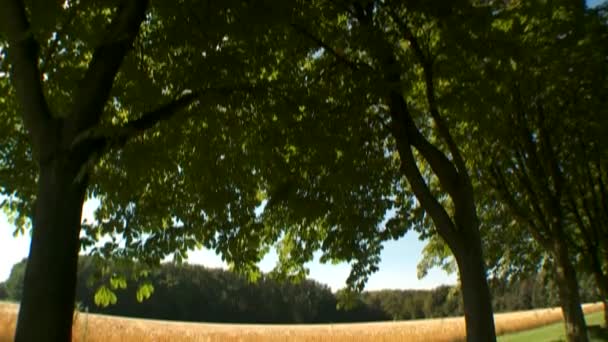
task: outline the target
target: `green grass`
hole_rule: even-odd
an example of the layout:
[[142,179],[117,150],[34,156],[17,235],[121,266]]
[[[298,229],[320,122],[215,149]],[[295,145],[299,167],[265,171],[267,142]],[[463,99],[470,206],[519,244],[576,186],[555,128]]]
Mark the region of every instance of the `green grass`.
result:
[[[565,330],[563,322],[552,324],[543,327],[497,337],[499,342],[530,342],[528,341],[543,342],[566,341],[565,334]],[[599,325],[603,324],[603,312],[599,311],[585,316],[586,321],[588,326],[595,325]],[[601,338],[596,337],[594,338],[590,338],[590,342],[603,342],[608,341],[607,337]]]

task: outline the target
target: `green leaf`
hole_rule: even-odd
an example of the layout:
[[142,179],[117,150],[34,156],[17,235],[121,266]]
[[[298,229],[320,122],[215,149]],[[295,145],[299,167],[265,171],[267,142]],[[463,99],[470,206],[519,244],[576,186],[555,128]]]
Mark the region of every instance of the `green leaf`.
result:
[[136,293],[136,297],[138,302],[142,302],[146,299],[150,298],[150,297],[154,291],[154,287],[151,283],[147,282],[140,285]]
[[123,276],[114,276],[110,278],[110,284],[112,289],[126,289],[127,287],[127,282],[125,277]]
[[97,306],[105,307],[116,304],[117,300],[116,294],[111,290],[104,285],[101,285],[96,292],[94,297],[94,301]]

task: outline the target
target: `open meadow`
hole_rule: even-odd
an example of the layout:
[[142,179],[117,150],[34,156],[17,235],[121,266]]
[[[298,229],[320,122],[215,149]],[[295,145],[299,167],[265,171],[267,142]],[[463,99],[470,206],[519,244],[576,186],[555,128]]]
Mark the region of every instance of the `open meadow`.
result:
[[[498,338],[498,342],[527,342],[531,341],[540,342],[561,342],[566,341],[565,332],[562,321],[537,328],[520,332],[513,333],[501,336]],[[600,311],[592,313],[586,315],[586,323],[589,328],[589,342],[603,342],[608,341],[608,328],[601,328],[604,318],[604,313]]]
[[[341,324],[289,325],[261,325],[175,322],[117,317],[93,314],[77,313],[73,333],[73,341],[99,342],[112,341],[120,342],[145,341],[167,342],[172,341],[237,341],[241,342],[280,341],[346,341],[350,342],[365,341],[463,341],[465,334],[464,321],[463,317],[395,322],[385,322]],[[534,328],[560,321],[562,317],[560,308],[554,308],[495,314],[497,335]],[[12,341],[18,305],[0,301],[0,342]],[[584,304],[585,314],[602,310],[602,304]]]

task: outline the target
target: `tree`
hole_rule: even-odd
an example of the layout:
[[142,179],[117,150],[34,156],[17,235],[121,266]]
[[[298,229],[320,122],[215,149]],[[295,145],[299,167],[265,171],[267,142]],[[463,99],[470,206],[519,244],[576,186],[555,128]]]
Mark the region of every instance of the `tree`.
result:
[[[579,139],[580,146],[574,149],[577,157],[575,163],[571,164],[567,177],[569,186],[565,197],[566,215],[567,222],[574,226],[572,236],[569,241],[574,251],[579,257],[580,268],[585,272],[592,275],[595,280],[596,287],[602,296],[604,304],[604,314],[605,322],[608,323],[608,237],[608,227],[605,223],[608,218],[608,211],[606,205],[608,200],[606,188],[607,174],[603,155],[607,149],[599,143],[601,134],[596,135],[599,139],[595,141],[591,140],[590,146],[586,146],[592,129],[587,129],[585,133],[579,133],[586,135],[585,139]],[[603,123],[593,122],[592,125],[603,125]]]
[[[497,3],[493,11],[491,39],[484,41],[483,49],[478,46],[450,55],[444,81],[448,85],[440,104],[459,114],[464,123],[454,132],[467,160],[483,166],[474,166],[473,173],[480,176],[481,184],[475,184],[485,243],[490,266],[502,268],[501,272],[518,272],[537,268],[542,260],[542,249],[548,250],[553,259],[563,309],[570,340],[585,339],[585,329],[572,259],[579,256],[586,260],[587,268],[591,265],[600,265],[601,249],[605,228],[600,224],[588,224],[594,219],[582,218],[586,212],[598,217],[601,213],[602,166],[598,166],[602,149],[600,127],[605,127],[605,110],[600,99],[605,98],[605,48],[605,27],[599,14],[565,2],[553,7],[546,4],[523,4],[507,2],[503,8]],[[427,255],[422,266],[445,265],[445,250],[434,240],[426,249]],[[601,272],[597,272],[598,287],[605,287]],[[587,225],[586,229],[576,228],[574,221]],[[534,226],[523,234],[519,228]],[[577,190],[566,190],[573,185]],[[475,145],[481,139],[485,144]],[[513,214],[517,221],[509,219]]]
[[[269,246],[280,240],[280,264],[276,272],[302,278],[305,264],[318,248],[324,251],[323,261],[348,260],[354,266],[348,281],[352,289],[362,289],[368,275],[376,270],[383,241],[399,237],[412,227],[432,236],[436,231],[453,251],[461,276],[468,340],[495,340],[492,312],[469,166],[455,137],[462,117],[442,100],[453,87],[451,61],[467,56],[467,46],[486,31],[490,9],[467,4],[377,2],[269,2],[259,6],[235,0],[218,3],[193,0],[182,5],[138,0],[123,2],[27,2],[7,0],[3,3],[0,86],[10,96],[0,102],[1,158],[0,188],[6,199],[2,205],[13,213],[21,231],[31,219],[33,234],[17,331],[17,340],[70,340],[78,252],[82,246],[94,255],[155,264],[171,253],[179,262],[191,248],[203,246],[219,251],[233,268],[248,272],[252,278],[261,277],[255,265]],[[80,225],[81,207],[86,197],[101,199],[96,222]],[[390,208],[398,213],[383,229],[381,224]],[[311,18],[319,19],[323,25],[312,25]],[[101,245],[96,242],[102,237],[110,238]]]
[[[285,251],[282,261],[290,266],[302,264],[315,248],[320,247],[326,252],[326,260],[338,259],[354,261],[349,283],[354,289],[361,288],[368,274],[375,270],[382,240],[401,237],[410,226],[429,227],[431,220],[434,231],[444,239],[456,257],[461,275],[468,340],[495,340],[491,303],[483,260],[473,190],[466,164],[450,130],[455,124],[447,120],[437,103],[438,77],[434,72],[446,57],[443,53],[452,37],[449,32],[456,27],[461,39],[472,39],[467,33],[472,22],[483,22],[486,9],[468,6],[464,3],[449,5],[435,3],[427,5],[407,5],[395,2],[349,2],[332,4],[321,1],[308,7],[325,25],[312,27],[303,20],[292,25],[304,37],[317,44],[317,50],[303,67],[312,69],[299,84],[303,84],[324,98],[324,108],[302,106],[302,123],[333,117],[341,126],[331,128],[339,132],[347,130],[347,135],[335,134],[331,139],[338,159],[354,158],[336,146],[345,137],[363,147],[358,159],[369,169],[385,170],[390,167],[391,173],[380,173],[375,183],[384,181],[386,185],[357,187],[369,194],[376,205],[361,208],[350,213],[353,222],[347,226],[335,216],[351,211],[342,209],[339,195],[322,187],[330,182],[324,171],[314,173],[312,183],[296,179],[289,187],[290,200],[314,201],[314,220],[286,206],[274,205],[272,191],[266,213],[274,226],[301,227],[308,235],[286,233],[284,240]],[[290,158],[308,162],[310,146],[296,145]],[[382,213],[392,206],[399,212],[384,230],[379,226]],[[359,203],[362,196],[351,191],[348,203]],[[378,166],[381,159],[370,152],[386,156],[385,164]],[[278,184],[272,188],[279,195],[283,188]],[[453,24],[449,29],[439,24],[443,21]],[[428,45],[419,36],[432,37]],[[475,18],[470,22],[464,21],[468,14]],[[323,241],[322,245],[315,244],[315,240]],[[290,179],[286,175],[278,179]]]
[[23,281],[25,273],[26,265],[26,261],[25,259],[20,262],[15,264],[12,268],[9,277],[5,283],[4,283],[8,299],[17,301],[21,299],[23,294]]
[[[494,45],[496,56],[478,62],[476,81],[465,84],[468,90],[473,83],[477,85],[479,93],[470,95],[470,102],[464,101],[469,108],[475,108],[470,116],[479,128],[475,139],[483,146],[469,150],[481,167],[479,174],[490,186],[516,219],[518,227],[524,228],[551,257],[569,341],[587,341],[586,328],[581,308],[576,269],[573,262],[575,256],[571,242],[584,243],[568,216],[568,201],[581,201],[568,189],[586,179],[576,170],[589,162],[590,154],[580,153],[578,145],[600,140],[595,127],[604,121],[605,110],[594,96],[603,97],[606,90],[605,67],[605,49],[595,49],[606,41],[605,28],[599,22],[596,14],[568,2],[552,6],[543,3],[508,4],[500,11],[493,27],[507,33],[500,41],[505,45]],[[483,107],[487,115],[478,115]],[[486,151],[482,157],[479,151]]]
[[[150,272],[146,280],[153,289],[154,295],[143,299],[136,296],[139,286],[137,273],[141,270],[130,265],[115,263],[111,265],[98,263],[95,257],[80,255],[79,260],[76,300],[80,308],[87,308],[86,312],[154,319],[200,322],[266,323],[322,323],[388,320],[388,315],[376,307],[372,307],[363,302],[352,310],[337,310],[336,297],[327,286],[308,279],[296,284],[288,281],[278,281],[269,274],[262,274],[258,282],[252,282],[243,275],[228,270],[216,269],[209,269],[199,265],[164,263]],[[7,282],[21,287],[26,260],[15,264]],[[110,288],[115,298],[103,298],[98,290],[100,286]],[[111,273],[112,280],[107,282],[102,275],[108,269]],[[22,292],[12,294],[11,301],[20,301]],[[124,282],[114,276],[121,273],[127,276]]]
[[[16,337],[16,341],[37,340],[68,340],[71,334],[71,320],[65,318],[72,313],[76,274],[81,209],[86,193],[88,178],[87,164],[94,154],[104,145],[103,141],[77,140],[79,136],[99,124],[105,103],[108,99],[114,78],[127,52],[135,39],[140,25],[144,19],[147,1],[130,1],[117,11],[106,31],[104,39],[95,50],[70,107],[62,108],[61,114],[54,114],[47,100],[42,81],[46,76],[39,66],[39,56],[40,44],[33,33],[41,27],[31,26],[27,17],[25,5],[19,1],[4,1],[3,6],[3,30],[9,42],[7,58],[11,65],[11,80],[19,101],[24,126],[32,145],[32,156],[39,168],[33,223],[34,228],[29,260],[25,275],[24,294],[20,310]],[[61,7],[59,3],[31,7],[32,17],[41,16],[41,11],[50,9],[56,20]]]
[[9,298],[8,295],[7,288],[6,290],[6,285],[3,281],[3,283],[0,283],[0,300],[5,300]]
[[[16,337],[16,341],[35,340],[68,340],[71,334],[71,320],[64,319],[73,312],[73,305],[79,238],[81,208],[86,194],[88,177],[87,162],[103,144],[89,140],[77,141],[77,137],[98,124],[111,89],[114,77],[133,41],[144,18],[147,1],[130,1],[117,12],[107,30],[105,40],[95,51],[80,85],[74,96],[74,104],[61,114],[53,114],[45,95],[41,80],[46,76],[39,66],[39,44],[29,23],[24,4],[18,1],[4,1],[3,6],[3,29],[9,42],[8,56],[11,66],[11,80],[20,104],[23,123],[32,145],[32,154],[39,168],[38,187],[34,212],[32,242],[29,260],[25,275],[24,294],[20,310]],[[42,10],[53,9],[56,16],[58,3],[46,6],[32,7],[33,17],[40,15]]]
[[[294,151],[292,127],[297,120],[289,106],[276,110],[272,103],[285,100],[285,91],[295,90],[277,82],[279,71],[288,75],[288,84],[309,72],[298,64],[316,48],[316,42],[291,38],[302,35],[294,30],[291,19],[299,10],[278,1],[269,7],[255,7],[239,1],[217,4],[193,1],[182,6],[133,0],[128,2],[38,2],[6,1],[3,5],[0,85],[10,96],[1,102],[2,155],[1,189],[6,198],[2,205],[12,213],[21,233],[32,224],[33,236],[16,336],[17,340],[70,340],[78,252],[81,247],[94,255],[155,264],[171,253],[179,262],[191,248],[203,246],[219,251],[232,266],[258,276],[255,265],[267,247],[282,235],[275,227],[266,226],[255,212],[266,198],[271,209],[277,201],[301,208],[307,218],[319,207],[279,196],[294,191],[285,185],[297,175],[303,182],[320,169],[327,173],[327,165],[289,161]],[[345,207],[328,220],[330,226],[351,226],[350,234],[362,223],[381,222],[390,204],[388,197],[393,179],[392,157],[384,155],[384,144],[369,145],[369,159],[346,158],[332,167],[342,166],[348,173],[330,172],[337,187],[328,186]],[[318,135],[307,138],[298,147],[319,138],[311,150],[327,158],[357,150],[359,141],[346,139],[340,151],[326,150],[326,133],[338,125],[336,121],[318,121],[307,134],[319,129]],[[342,234],[331,235],[325,246],[334,246],[334,256],[344,253],[341,242],[373,248],[372,253],[360,257],[377,263],[380,237],[359,240],[357,235]],[[92,196],[102,201],[94,222],[80,225],[82,202]],[[325,98],[308,97],[304,108],[325,107]],[[289,236],[311,238],[294,227]],[[307,94],[300,90],[287,94],[287,100]],[[356,269],[355,273],[368,274],[370,269]],[[379,168],[366,169],[372,160]],[[96,243],[101,237],[108,238],[102,245]],[[359,120],[360,131],[368,124]],[[347,138],[354,132],[342,131]]]
[[[257,133],[252,130],[241,136],[237,125],[246,119],[242,111],[232,112],[267,79],[260,67],[273,65],[274,57],[264,36],[270,21],[260,20],[266,13],[239,2],[216,4],[194,2],[181,6],[137,0],[121,2],[55,1],[51,2],[7,0],[1,3],[2,54],[0,84],[9,96],[1,100],[2,154],[0,188],[7,199],[1,204],[14,213],[21,232],[31,221],[33,232],[16,335],[16,341],[70,341],[78,252],[82,246],[99,255],[113,255],[155,263],[174,251],[179,259],[189,249],[202,244],[224,250],[227,260],[249,265],[259,260],[256,229],[254,209],[260,205],[255,171],[261,162],[244,148],[247,137],[252,145]],[[83,225],[81,240],[81,207],[87,196],[102,199],[102,207],[97,214],[100,223]],[[114,239],[102,246],[91,245],[104,234]],[[170,125],[163,122],[181,112],[186,114]],[[239,244],[250,241],[251,249]],[[122,236],[124,244],[113,243]],[[156,210],[165,203],[171,203],[162,210]]]

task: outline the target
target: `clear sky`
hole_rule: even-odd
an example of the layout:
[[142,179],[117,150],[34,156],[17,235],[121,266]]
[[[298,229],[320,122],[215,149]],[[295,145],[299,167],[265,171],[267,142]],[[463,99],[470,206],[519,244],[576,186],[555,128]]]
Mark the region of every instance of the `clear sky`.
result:
[[594,7],[601,4],[607,0],[587,0],[586,2],[588,7]]
[[[382,260],[379,271],[370,278],[366,289],[372,290],[388,288],[413,289],[432,288],[442,284],[456,284],[456,275],[448,275],[441,270],[432,270],[425,278],[418,280],[416,274],[416,266],[420,258],[424,243],[418,240],[416,233],[410,233],[399,240],[386,243],[382,255]],[[8,223],[5,215],[0,212],[0,281],[4,281],[9,276],[12,265],[28,255],[29,249],[29,236],[12,237],[14,227]],[[342,288],[349,273],[349,266],[345,264],[334,265],[328,264],[320,264],[317,260],[309,265],[311,278],[328,285],[334,290]],[[205,250],[191,252],[187,261],[194,264],[200,264],[210,267],[226,267],[219,256],[212,251]],[[260,264],[262,271],[269,271],[274,265],[276,261],[275,253],[270,253]],[[83,210],[83,217],[91,221],[95,204],[88,201]]]

